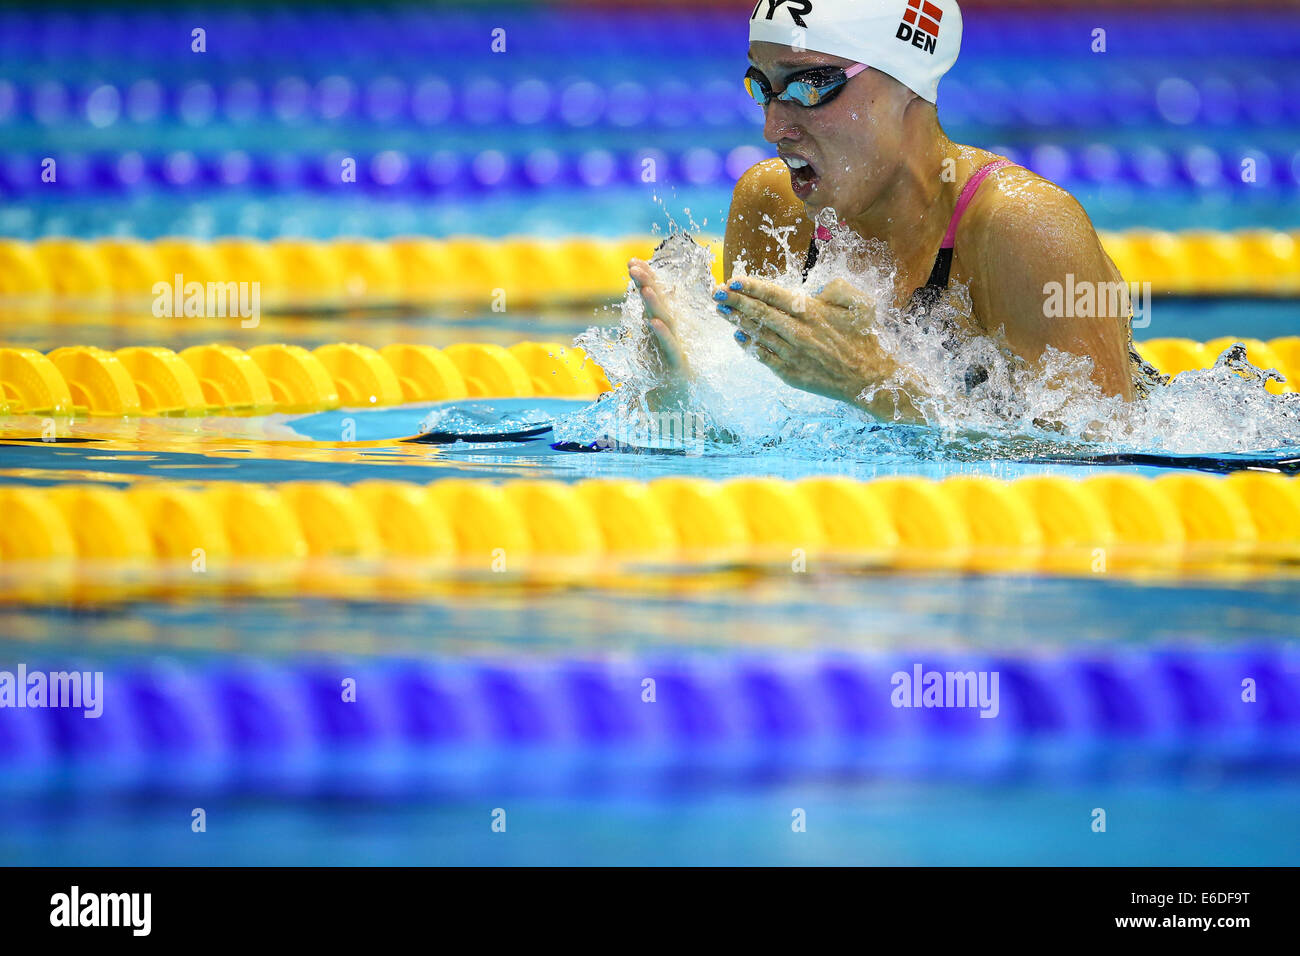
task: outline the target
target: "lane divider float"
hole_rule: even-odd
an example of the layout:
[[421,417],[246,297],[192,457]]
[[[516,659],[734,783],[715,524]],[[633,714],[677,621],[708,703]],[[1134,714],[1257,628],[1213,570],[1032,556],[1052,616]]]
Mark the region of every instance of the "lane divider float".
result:
[[[591,479],[573,483],[525,479],[502,483],[450,478],[424,485],[373,479],[352,486],[316,481],[277,484],[140,482],[124,490],[98,485],[0,486],[0,596],[41,600],[130,595],[150,586],[188,590],[220,584],[264,592],[369,593],[375,589],[422,589],[450,575],[491,581],[562,581],[575,586],[626,582],[629,566],[661,575],[741,568],[786,573],[824,568],[916,572],[1169,576],[1188,573],[1235,577],[1280,573],[1300,566],[1300,481],[1246,471],[1226,478],[1186,472],[1149,479],[1118,473],[1080,479],[1040,475],[1009,481],[967,475],[940,480],[894,477],[862,482],[840,477],[816,477],[793,481],[749,477],[718,482],[686,476],[649,481]],[[190,573],[201,555],[204,573]]]
[[312,350],[285,344],[260,345],[245,351],[226,344],[197,345],[177,353],[162,347],[128,347],[110,351],[93,346],[67,346],[45,354],[26,347],[0,347],[0,414],[123,416],[193,416],[315,412],[342,407],[376,407],[471,398],[534,397],[593,398],[612,387],[599,367],[578,347],[558,343],[525,341],[509,347],[488,343],[463,343],[441,350],[428,345],[394,344],[378,350],[352,343],[327,344]]
[[[312,412],[343,407],[384,407],[407,403],[479,398],[553,397],[592,398],[613,387],[601,369],[581,348],[553,342],[523,341],[508,347],[490,343],[461,343],[441,349],[418,344],[393,344],[380,349],[349,343],[323,345],[313,350],[286,344],[259,345],[244,351],[227,344],[196,345],[177,354],[164,347],[125,347],[112,352],[93,346],[67,346],[44,354],[26,347],[0,347],[0,414],[148,416],[245,415]],[[1139,344],[1139,351],[1167,375],[1211,367],[1222,352],[1236,342],[1245,343],[1249,360],[1262,369],[1277,369],[1288,381],[1268,384],[1271,393],[1295,392],[1300,381],[1300,335],[1268,341],[1227,337],[1204,343],[1178,338],[1153,339]]]
[[[158,283],[199,286],[256,283],[263,308],[328,307],[358,303],[465,304],[521,306],[609,301],[619,298],[627,287],[626,263],[631,257],[648,258],[662,237],[564,238],[454,236],[445,238],[407,237],[382,240],[347,236],[330,240],[166,237],[154,240],[54,237],[35,240],[0,239],[0,304],[71,300],[108,308],[153,309],[159,301]],[[1156,294],[1224,294],[1300,296],[1300,232],[1249,229],[1235,232],[1136,230],[1100,233],[1101,241],[1127,282],[1150,283]],[[714,248],[714,278],[722,280],[721,241],[718,237],[699,237]]]
[[[229,653],[195,655],[193,630],[141,622],[131,636],[188,652],[164,657],[77,649],[76,665],[44,649],[25,664],[28,675],[94,667],[103,673],[103,695],[84,706],[96,719],[66,719],[57,708],[10,708],[0,760],[6,796],[160,794],[171,800],[201,782],[204,793],[428,798],[431,780],[473,794],[488,786],[520,787],[530,780],[545,794],[590,789],[593,768],[682,787],[681,767],[708,753],[726,755],[700,786],[751,783],[756,772],[825,777],[1003,779],[1010,773],[1055,781],[1064,773],[1097,773],[1100,755],[1120,751],[1104,768],[1111,779],[1149,780],[1150,764],[1183,761],[1190,746],[1211,749],[1217,759],[1281,772],[1300,763],[1300,709],[1283,703],[1300,698],[1300,674],[1282,642],[1244,647],[1150,640],[1107,656],[1090,646],[1054,648],[1050,654],[938,647],[862,649],[840,635],[816,634],[817,648],[783,655],[740,638],[725,654],[659,648],[618,655],[583,652],[513,655],[465,650],[382,659],[386,643],[352,635],[353,645],[334,653],[279,654],[251,659]],[[912,676],[919,665],[927,673],[966,675],[972,682],[966,708],[898,707],[897,674]],[[1243,703],[1242,683],[1248,677],[1268,704]],[[996,675],[998,691],[981,702],[975,690]],[[353,699],[338,692],[345,677],[366,690]],[[657,690],[654,707],[642,699],[648,678]],[[345,773],[335,757],[343,740],[349,751]]]

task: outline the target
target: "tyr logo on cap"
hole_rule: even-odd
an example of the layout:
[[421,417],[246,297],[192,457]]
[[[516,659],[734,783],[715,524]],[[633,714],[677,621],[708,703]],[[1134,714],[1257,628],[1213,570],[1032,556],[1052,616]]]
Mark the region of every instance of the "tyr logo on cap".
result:
[[774,18],[777,8],[784,5],[788,4],[787,8],[796,26],[806,29],[807,25],[801,16],[811,13],[813,7],[812,0],[758,0],[750,20],[758,19],[759,13],[765,2],[767,3],[767,10],[766,19],[770,21]]
[[908,0],[908,8],[905,12],[896,35],[898,39],[909,42],[914,46],[933,55],[936,51],[943,11],[928,0]]

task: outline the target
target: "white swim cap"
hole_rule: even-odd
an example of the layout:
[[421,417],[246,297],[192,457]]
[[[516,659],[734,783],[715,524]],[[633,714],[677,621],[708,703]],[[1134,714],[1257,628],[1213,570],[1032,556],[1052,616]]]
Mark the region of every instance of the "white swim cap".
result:
[[929,102],[937,102],[938,81],[956,63],[962,35],[962,19],[957,0],[757,0],[750,24],[750,42],[765,41],[851,59],[890,75]]

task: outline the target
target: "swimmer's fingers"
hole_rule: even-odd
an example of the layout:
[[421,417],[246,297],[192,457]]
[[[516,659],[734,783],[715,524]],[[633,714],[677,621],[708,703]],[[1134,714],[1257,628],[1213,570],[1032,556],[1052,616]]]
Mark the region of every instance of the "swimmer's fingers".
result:
[[628,262],[628,274],[636,290],[641,296],[647,307],[647,313],[666,320],[672,325],[672,319],[665,310],[659,294],[658,279],[653,269],[645,261],[633,258]]
[[[631,259],[628,265],[628,275],[646,306],[647,316],[651,315],[653,310],[648,295],[657,291],[656,278],[653,271],[644,261],[637,259]],[[657,302],[655,307],[661,307]]]
[[657,290],[652,286],[645,286],[639,290],[645,309],[646,322],[656,318],[661,319],[667,314]]
[[843,278],[836,278],[826,285],[816,296],[819,300],[829,305],[852,311],[875,308],[875,298],[863,292]]
[[[723,317],[738,329],[737,341],[744,345],[753,345],[759,358],[766,360],[765,356],[784,358],[790,347],[790,343],[765,325],[761,320],[733,309],[731,313],[724,313]],[[739,338],[743,333],[744,341]]]
[[755,357],[765,365],[775,370],[783,366],[786,360],[785,356],[769,348],[761,342],[756,344],[754,351]]
[[[731,293],[725,303],[719,302],[718,310],[726,319],[733,320],[738,317],[753,323],[760,329],[765,340],[779,340],[781,346],[787,347],[798,339],[798,326],[799,320],[786,313],[763,302],[735,293]],[[742,330],[748,333],[749,329],[742,326]]]
[[661,319],[649,319],[648,325],[658,345],[665,364],[670,371],[680,371],[684,366],[684,360],[679,343],[666,324]]
[[652,268],[644,260],[633,258],[628,261],[628,274],[639,290],[645,286],[654,284],[655,276]]
[[811,295],[801,290],[791,290],[766,280],[748,277],[733,279],[724,286],[718,287],[718,291],[728,293],[727,304],[735,306],[733,299],[742,302],[748,301],[760,303],[776,311],[795,318],[802,318],[807,314],[811,301]]
[[646,308],[645,321],[656,341],[664,361],[670,370],[679,370],[685,365],[680,345],[670,326],[662,317],[667,314],[656,290],[647,286],[640,291]]

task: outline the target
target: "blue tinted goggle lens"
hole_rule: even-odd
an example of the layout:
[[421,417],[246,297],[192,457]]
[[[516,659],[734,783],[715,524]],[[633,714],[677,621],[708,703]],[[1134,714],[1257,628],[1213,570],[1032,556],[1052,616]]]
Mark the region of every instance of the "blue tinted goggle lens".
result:
[[[824,104],[834,97],[848,80],[844,70],[830,69],[801,75],[809,78],[792,80],[781,93],[776,95],[777,99],[795,102],[805,107],[813,107]],[[765,106],[773,97],[773,91],[767,80],[755,70],[751,69],[745,76],[745,88],[758,105]]]

